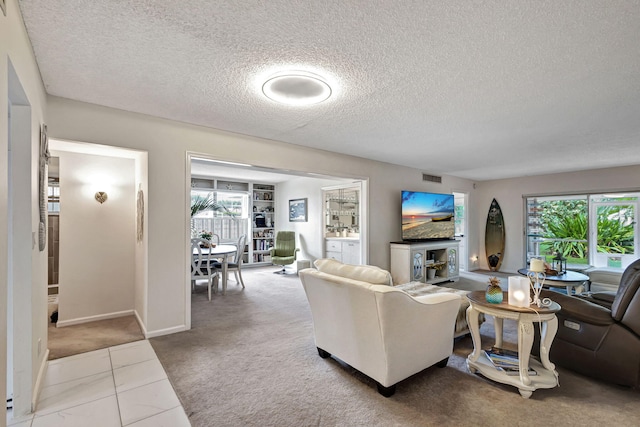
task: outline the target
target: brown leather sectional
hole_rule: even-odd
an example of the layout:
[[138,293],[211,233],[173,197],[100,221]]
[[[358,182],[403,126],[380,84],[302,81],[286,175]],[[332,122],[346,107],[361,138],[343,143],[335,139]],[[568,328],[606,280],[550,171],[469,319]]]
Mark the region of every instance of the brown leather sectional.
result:
[[558,332],[550,349],[550,360],[558,365],[588,376],[625,386],[640,388],[640,259],[629,265],[622,275],[620,284],[610,308],[594,303],[599,301],[565,295],[551,291],[542,291],[543,295],[560,304],[562,308],[557,314],[559,322]]

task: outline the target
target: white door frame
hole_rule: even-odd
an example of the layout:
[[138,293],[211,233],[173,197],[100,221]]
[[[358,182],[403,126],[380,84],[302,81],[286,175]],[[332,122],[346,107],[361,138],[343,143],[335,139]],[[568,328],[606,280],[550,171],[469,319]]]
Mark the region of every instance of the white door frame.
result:
[[[640,204],[638,201],[621,201],[599,202],[592,201],[593,195],[589,195],[589,230],[590,234],[589,239],[589,259],[590,264],[596,267],[604,268],[608,267],[609,257],[621,257],[621,265],[619,268],[624,269],[630,264],[637,259],[640,252],[640,227],[637,226]],[[597,211],[598,207],[609,206],[614,206],[616,205],[634,205],[634,253],[621,255],[605,253],[599,253],[597,250],[597,238],[598,234],[597,215]]]
[[458,261],[459,270],[465,271],[469,271],[470,260],[469,257],[468,220],[468,202],[469,194],[464,192],[451,191],[454,195],[454,199],[458,199],[463,198],[464,216],[462,223],[463,230],[461,235],[456,235],[456,239],[460,242],[459,246]]
[[[31,414],[34,394],[33,339],[33,272],[32,255],[35,245],[35,239],[32,233],[32,219],[33,215],[32,202],[32,114],[29,102],[12,65],[9,62],[8,137],[8,178],[7,259],[7,306],[5,311],[7,318],[7,361],[6,365],[7,379],[3,388],[13,394],[13,418]],[[38,358],[43,349],[39,348]]]

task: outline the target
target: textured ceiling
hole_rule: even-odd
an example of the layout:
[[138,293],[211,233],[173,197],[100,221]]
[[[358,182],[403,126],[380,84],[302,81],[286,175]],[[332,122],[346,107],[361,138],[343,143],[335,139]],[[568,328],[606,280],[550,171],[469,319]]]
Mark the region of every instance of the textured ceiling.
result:
[[[640,0],[434,1],[271,0],[267,1],[19,0],[22,12],[48,94],[270,139],[414,167],[427,172],[480,180],[636,164],[640,162]],[[267,77],[283,69],[302,69],[324,76],[334,89],[331,99],[319,105],[293,108],[277,104],[263,97],[259,87]]]

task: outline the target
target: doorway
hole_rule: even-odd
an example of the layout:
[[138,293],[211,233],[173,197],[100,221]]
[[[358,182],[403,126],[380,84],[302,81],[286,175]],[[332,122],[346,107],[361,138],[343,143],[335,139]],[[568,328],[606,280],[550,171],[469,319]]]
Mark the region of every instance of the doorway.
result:
[[[143,339],[146,319],[147,267],[147,220],[143,202],[147,191],[147,152],[101,145],[50,139],[50,152],[59,162],[52,162],[48,206],[51,229],[55,227],[56,216],[59,221],[57,246],[54,240],[57,231],[52,229],[49,238],[50,256],[48,312],[43,308],[43,316],[57,310],[57,318],[47,318],[49,360]],[[57,257],[58,269],[51,265]]]
[[[324,222],[323,218],[325,210],[322,200],[322,187],[359,185],[361,213],[358,226],[361,249],[359,259],[363,264],[368,261],[367,235],[364,226],[367,215],[368,197],[367,179],[332,176],[250,165],[244,165],[216,159],[204,154],[188,152],[185,182],[187,195],[197,194],[198,190],[206,189],[206,194],[212,194],[213,190],[226,192],[233,191],[245,191],[250,195],[249,232],[244,268],[273,265],[266,257],[269,253],[268,248],[274,237],[273,230],[286,230],[295,231],[300,250],[298,254],[298,260],[311,260],[323,257],[325,245]],[[291,221],[287,205],[289,201],[304,198],[308,216],[306,221]],[[191,326],[192,283],[188,278],[185,282],[185,323],[189,330]],[[193,225],[190,216],[185,224],[185,237],[190,237],[194,231],[199,229],[199,225]],[[185,238],[185,262],[186,272],[190,270],[190,242]],[[265,217],[263,225],[255,221],[255,217]],[[191,198],[187,196],[187,203],[191,203]],[[350,222],[353,233],[354,222]],[[264,193],[268,193],[269,197],[265,198]],[[187,211],[192,206],[186,205]]]
[[346,264],[362,264],[365,257],[362,253],[366,246],[362,244],[362,239],[366,234],[366,215],[363,215],[364,205],[363,200],[362,181],[345,185],[326,187],[322,189],[322,218],[323,222],[322,230],[325,241],[324,248],[324,257],[335,259]]
[[468,258],[467,215],[466,213],[467,209],[467,194],[463,193],[453,192],[454,197],[455,215],[455,239],[459,241],[459,269],[462,271],[468,271]]
[[55,323],[57,319],[59,278],[59,269],[60,203],[59,157],[51,157],[49,161],[47,192],[47,237],[48,259],[47,285],[48,307],[47,315],[50,323]]

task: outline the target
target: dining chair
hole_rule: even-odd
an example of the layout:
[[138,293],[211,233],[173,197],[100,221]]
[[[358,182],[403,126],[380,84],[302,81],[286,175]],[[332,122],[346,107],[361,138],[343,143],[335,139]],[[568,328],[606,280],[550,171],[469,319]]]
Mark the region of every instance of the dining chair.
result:
[[[241,284],[242,288],[246,288],[245,287],[241,273],[241,268],[243,261],[244,248],[245,248],[247,236],[243,234],[239,238],[237,244],[237,249],[234,258],[232,262],[228,262],[227,269],[227,276],[230,271],[234,272],[236,283]],[[222,270],[222,264],[219,262],[215,262],[214,265],[218,270]]]
[[212,233],[210,238],[208,239],[204,239],[207,240],[211,245],[211,243],[216,245],[217,247],[220,243],[220,238],[218,234]]
[[205,239],[197,238],[191,238],[191,245],[192,256],[191,261],[191,274],[192,288],[195,288],[196,280],[206,279],[208,283],[208,298],[211,302],[212,288],[215,280],[215,287],[217,291],[218,277],[219,270],[215,267],[215,259],[212,258],[210,252],[206,249],[209,247],[210,241]]

